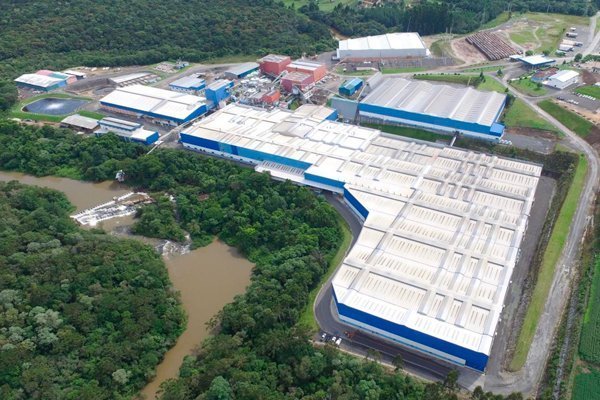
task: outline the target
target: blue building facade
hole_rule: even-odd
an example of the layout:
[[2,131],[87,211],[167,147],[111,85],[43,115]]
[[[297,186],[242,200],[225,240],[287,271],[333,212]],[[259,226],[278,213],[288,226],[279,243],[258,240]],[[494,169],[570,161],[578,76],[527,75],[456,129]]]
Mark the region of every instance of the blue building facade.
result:
[[211,108],[216,108],[219,103],[228,99],[231,95],[230,90],[234,84],[232,81],[226,80],[218,80],[206,86],[205,92],[205,96],[210,105]]
[[353,79],[345,81],[339,88],[339,93],[344,96],[348,96],[349,97],[353,95],[362,87],[364,82],[361,79],[357,78],[353,78]]
[[[359,103],[358,108],[360,115],[380,119],[384,121],[388,120],[394,122],[399,122],[406,125],[441,131],[474,134],[492,139],[497,139],[502,136],[504,128],[502,124],[496,123],[489,125],[484,125],[476,123],[456,120],[432,115],[422,114],[371,104],[363,103]],[[504,109],[504,105],[498,110],[494,120],[497,121]]]

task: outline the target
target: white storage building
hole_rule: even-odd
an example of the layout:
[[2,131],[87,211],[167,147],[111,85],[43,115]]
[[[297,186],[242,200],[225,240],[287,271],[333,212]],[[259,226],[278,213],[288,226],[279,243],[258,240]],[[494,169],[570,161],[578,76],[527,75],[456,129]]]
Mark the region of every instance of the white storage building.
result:
[[545,85],[562,90],[570,86],[578,83],[579,79],[579,72],[572,70],[562,70],[557,73],[549,77],[547,81],[544,82]]
[[337,57],[341,59],[368,59],[391,58],[422,57],[427,57],[430,53],[425,44],[418,33],[412,32],[408,33],[393,33],[381,35],[349,39],[339,41],[339,46],[337,52]]

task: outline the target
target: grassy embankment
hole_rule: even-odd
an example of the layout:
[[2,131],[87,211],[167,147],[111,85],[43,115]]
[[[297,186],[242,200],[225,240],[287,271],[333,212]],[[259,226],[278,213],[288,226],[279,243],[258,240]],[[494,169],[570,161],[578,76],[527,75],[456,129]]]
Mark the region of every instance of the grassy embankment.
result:
[[400,136],[408,137],[416,139],[421,140],[432,142],[436,142],[438,140],[449,141],[453,137],[450,135],[446,135],[432,132],[416,128],[410,127],[389,125],[370,123],[364,123],[360,125],[371,128],[380,130],[384,132]]
[[342,240],[336,253],[329,263],[328,269],[317,286],[310,293],[307,305],[300,316],[298,323],[307,327],[316,332],[319,328],[314,315],[314,305],[316,297],[322,286],[326,283],[337,268],[342,262],[352,242],[353,237],[350,228],[344,219],[338,213],[338,219],[342,233]]
[[58,123],[67,116],[77,113],[87,117],[97,118],[98,116],[103,117],[101,114],[87,111],[81,111],[69,114],[59,115],[51,115],[39,114],[22,111],[25,106],[43,98],[56,98],[67,99],[92,100],[88,98],[75,96],[62,93],[45,93],[40,95],[34,96],[23,100],[15,104],[8,113],[8,118],[30,119],[36,121],[54,122]]
[[575,89],[575,92],[581,94],[591,96],[597,99],[600,99],[600,87],[598,86],[593,85],[589,85],[587,86],[582,86]]
[[580,359],[575,368],[575,375],[573,383],[573,400],[587,400],[600,393],[600,258],[597,257],[593,266],[594,270],[590,294],[586,310],[583,318],[583,322],[579,346],[579,355]]
[[573,180],[560,211],[547,245],[538,274],[537,279],[517,341],[517,345],[509,369],[515,371],[521,369],[525,362],[541,315],[550,289],[558,260],[565,244],[584,184],[588,162],[584,156],[580,156]]
[[542,109],[550,114],[568,128],[584,138],[589,135],[594,127],[594,124],[574,113],[561,107],[560,105],[550,100],[544,100],[537,104],[542,108]]
[[542,85],[538,85],[537,83],[532,81],[529,77],[525,77],[522,79],[518,79],[510,81],[510,85],[516,89],[520,92],[529,96],[540,96],[544,95],[548,93],[547,89]]
[[385,74],[391,74],[406,73],[421,72],[427,70],[427,68],[425,67],[402,67],[398,68],[383,68],[382,73]]
[[550,131],[560,136],[561,135],[555,127],[544,119],[538,116],[536,112],[520,99],[515,99],[512,105],[506,111],[503,122],[508,127],[518,128],[516,127]]

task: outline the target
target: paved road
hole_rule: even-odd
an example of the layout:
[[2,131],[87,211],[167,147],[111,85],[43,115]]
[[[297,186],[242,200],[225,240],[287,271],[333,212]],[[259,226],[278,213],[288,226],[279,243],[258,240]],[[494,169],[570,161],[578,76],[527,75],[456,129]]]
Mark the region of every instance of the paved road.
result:
[[510,92],[516,97],[521,99],[543,118],[566,134],[564,141],[573,149],[584,154],[589,163],[587,176],[563,251],[559,259],[549,294],[542,314],[524,367],[516,373],[500,372],[496,375],[486,376],[484,388],[497,393],[509,393],[513,391],[519,391],[525,394],[529,394],[535,391],[543,374],[550,350],[551,340],[558,326],[569,296],[571,280],[573,275],[569,271],[578,263],[580,246],[592,214],[595,196],[598,189],[599,181],[600,158],[595,150],[584,140],[539,107],[527,97],[516,91],[509,88]]
[[589,39],[589,43],[586,49],[581,53],[585,56],[595,52],[595,50],[600,43],[600,31],[595,35],[596,24],[597,26],[597,21],[600,15],[599,11],[595,16],[590,19]]

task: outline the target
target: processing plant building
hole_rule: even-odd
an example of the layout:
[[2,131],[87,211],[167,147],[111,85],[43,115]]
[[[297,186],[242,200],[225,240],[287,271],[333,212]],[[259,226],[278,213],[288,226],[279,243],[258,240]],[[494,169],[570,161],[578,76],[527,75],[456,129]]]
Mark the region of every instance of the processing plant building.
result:
[[393,58],[428,57],[430,53],[425,44],[418,33],[412,32],[408,33],[392,33],[381,35],[349,39],[339,41],[337,52],[338,59],[370,59]]
[[361,233],[332,280],[332,295],[339,318],[345,323],[427,355],[479,371],[485,370],[505,298],[528,220],[542,166],[387,134],[377,130],[331,121],[333,114],[327,107],[305,105],[293,112],[281,109],[267,110],[231,104],[223,109],[183,131],[179,136],[184,147],[252,164],[257,171],[270,173],[272,177],[338,193],[363,221]]
[[100,100],[101,107],[106,110],[139,118],[144,117],[158,124],[177,125],[187,122],[206,113],[207,107],[205,99],[201,97],[187,94],[140,85],[133,85],[115,89],[115,90]]
[[47,70],[40,70],[33,74],[23,74],[14,80],[18,87],[39,91],[47,92],[61,88],[77,81],[77,77],[69,74]]
[[412,126],[435,131],[450,133],[459,133],[486,139],[499,139],[502,135],[505,127],[498,122],[504,108],[506,100],[506,95],[495,92],[489,92],[479,91],[469,87],[462,88],[400,78],[387,78],[381,80],[359,104],[358,109],[361,121],[371,121]]
[[206,85],[206,81],[200,77],[194,76],[185,76],[174,81],[169,84],[169,89],[173,91],[191,94],[196,95],[200,93],[205,89]]

